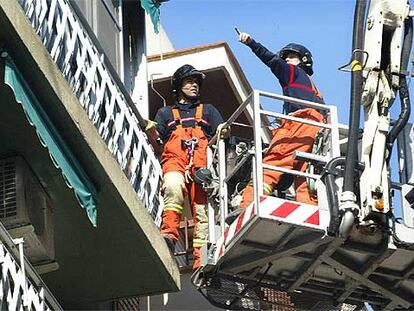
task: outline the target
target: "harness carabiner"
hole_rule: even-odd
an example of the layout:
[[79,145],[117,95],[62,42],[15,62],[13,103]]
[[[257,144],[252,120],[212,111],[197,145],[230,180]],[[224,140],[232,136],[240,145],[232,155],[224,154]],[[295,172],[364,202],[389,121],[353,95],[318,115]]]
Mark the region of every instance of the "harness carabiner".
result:
[[193,138],[186,140],[182,140],[182,142],[183,148],[187,149],[188,153],[188,158],[190,161],[193,156],[196,145],[197,147],[198,142],[198,138],[194,137]]
[[182,144],[185,149],[187,149],[188,155],[189,164],[186,166],[185,173],[185,179],[187,183],[193,180],[191,177],[190,172],[190,170],[193,165],[193,159],[195,147],[196,147],[199,141],[198,142],[198,138],[194,137],[190,138],[192,139],[184,140],[182,140]]

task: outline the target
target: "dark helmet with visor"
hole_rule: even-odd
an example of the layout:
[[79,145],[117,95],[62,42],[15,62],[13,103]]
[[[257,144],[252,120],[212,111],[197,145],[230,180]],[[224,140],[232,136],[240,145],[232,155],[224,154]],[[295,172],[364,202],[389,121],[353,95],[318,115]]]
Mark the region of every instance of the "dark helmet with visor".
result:
[[205,79],[205,74],[200,71],[199,71],[192,66],[188,64],[185,64],[176,70],[172,77],[171,81],[172,91],[176,96],[181,87],[183,79],[187,77],[195,77],[197,80],[200,90],[202,85],[202,84],[204,77]]
[[282,48],[279,52],[279,57],[285,60],[289,52],[294,52],[299,54],[301,62],[299,65],[309,76],[313,75],[313,61],[311,52],[305,47],[302,45],[294,43],[289,43],[289,44]]

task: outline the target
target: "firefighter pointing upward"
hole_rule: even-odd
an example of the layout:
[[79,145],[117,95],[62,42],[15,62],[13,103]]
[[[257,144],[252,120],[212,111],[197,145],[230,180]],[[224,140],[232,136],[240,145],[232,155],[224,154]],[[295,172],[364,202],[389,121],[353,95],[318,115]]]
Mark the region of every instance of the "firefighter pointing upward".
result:
[[[279,82],[283,90],[284,95],[318,103],[324,103],[322,96],[316,88],[310,77],[313,73],[313,62],[311,52],[302,45],[293,43],[287,45],[277,54],[272,53],[266,47],[255,41],[248,33],[238,33],[240,42],[250,47],[253,52],[264,64],[268,66]],[[314,126],[282,119],[281,126],[273,131],[273,137],[268,150],[263,159],[263,163],[304,172],[309,164],[293,159],[293,151],[311,152],[314,140],[319,128]],[[325,117],[318,111],[312,108],[307,108],[296,103],[285,102],[283,107],[285,113],[295,117],[311,120],[322,123]],[[307,204],[316,204],[317,200],[310,195],[305,177],[296,177],[294,182],[296,191],[296,200]],[[283,172],[263,169],[263,186],[264,194],[271,194],[281,180]],[[231,223],[253,200],[253,188],[250,184],[244,191],[240,207],[228,215],[226,222]]]
[[155,119],[157,130],[164,144],[164,150],[161,162],[164,176],[163,185],[164,209],[162,219],[161,233],[172,251],[179,237],[180,218],[183,212],[185,197],[188,196],[194,223],[193,252],[194,261],[193,270],[197,269],[200,264],[200,248],[207,242],[208,222],[206,208],[207,197],[203,188],[192,180],[195,169],[206,167],[207,148],[208,140],[214,136],[219,124],[223,122],[222,117],[214,106],[207,104],[203,105],[199,100],[199,92],[205,75],[190,65],[184,65],[175,72],[172,78],[172,91],[176,99],[174,105],[161,108],[157,113]]

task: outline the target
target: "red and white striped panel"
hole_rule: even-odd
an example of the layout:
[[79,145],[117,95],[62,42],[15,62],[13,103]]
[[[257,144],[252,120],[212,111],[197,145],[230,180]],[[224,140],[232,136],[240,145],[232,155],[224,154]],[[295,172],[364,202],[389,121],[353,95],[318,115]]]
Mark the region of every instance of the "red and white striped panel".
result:
[[255,213],[254,205],[252,202],[246,209],[230,226],[219,239],[216,244],[215,261],[217,262],[218,258],[224,253],[226,247],[236,234],[252,217]]
[[[282,219],[287,222],[309,226],[315,226],[319,227],[320,222],[319,207],[317,206],[305,204],[294,201],[288,201],[272,196],[260,196],[260,203],[259,212],[261,217],[278,219]],[[216,244],[215,261],[216,261],[224,254],[226,247],[234,237],[255,213],[254,203],[252,203],[247,208],[230,226],[219,239]]]
[[311,226],[319,226],[320,222],[320,216],[319,207],[314,205],[310,205],[294,201],[287,201],[276,197],[268,196],[263,196],[260,203],[259,214],[261,217],[272,218],[276,218],[283,219],[288,222],[296,224]]

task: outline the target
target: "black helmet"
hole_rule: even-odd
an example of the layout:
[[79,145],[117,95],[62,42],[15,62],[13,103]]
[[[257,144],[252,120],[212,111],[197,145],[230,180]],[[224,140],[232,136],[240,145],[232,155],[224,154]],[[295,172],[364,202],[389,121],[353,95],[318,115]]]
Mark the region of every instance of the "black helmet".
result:
[[185,64],[176,70],[172,77],[171,82],[172,88],[172,92],[177,95],[182,83],[183,79],[187,77],[193,76],[197,78],[199,86],[201,89],[202,82],[205,77],[204,73],[201,72],[196,69],[192,66],[188,64]]
[[294,43],[289,43],[289,44],[282,48],[279,52],[279,57],[283,59],[286,59],[288,53],[291,52],[295,52],[299,54],[301,59],[301,64],[298,65],[302,68],[303,68],[308,75],[313,75],[313,64],[312,55],[310,51],[305,47],[302,45]]

